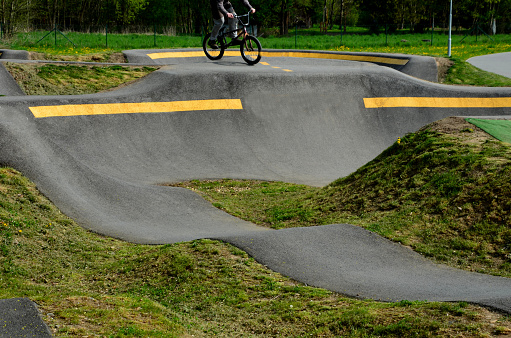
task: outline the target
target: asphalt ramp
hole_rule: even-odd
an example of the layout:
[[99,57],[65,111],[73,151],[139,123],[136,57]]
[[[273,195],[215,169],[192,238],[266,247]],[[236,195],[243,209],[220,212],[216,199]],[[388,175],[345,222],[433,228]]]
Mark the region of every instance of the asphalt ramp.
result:
[[[378,155],[399,138],[432,122],[451,116],[511,116],[511,104],[482,105],[477,102],[507,102],[511,94],[508,88],[481,88],[446,86],[412,77],[392,68],[366,63],[343,61],[273,58],[271,63],[252,66],[230,59],[217,62],[180,63],[175,61],[134,84],[115,91],[83,96],[13,96],[0,98],[0,164],[12,166],[25,174],[65,213],[89,230],[135,243],[164,244],[203,238],[221,239],[239,246],[273,269],[310,285],[322,287],[355,297],[385,300],[417,299],[453,301],[463,300],[510,312],[511,280],[460,271],[433,264],[416,254],[360,229],[347,225],[335,225],[274,231],[235,218],[213,207],[196,194],[185,189],[161,186],[165,183],[194,179],[226,178],[276,180],[322,186],[353,172]],[[475,102],[474,106],[459,103]]]
[[258,261],[268,267],[303,283],[331,290],[356,298],[395,302],[400,300],[419,301],[462,301],[474,303],[511,313],[511,292],[510,279],[468,272],[433,263],[410,249],[390,241],[362,228],[347,224],[333,224],[324,226],[278,230],[269,235],[262,233],[246,236],[219,238],[242,248]]

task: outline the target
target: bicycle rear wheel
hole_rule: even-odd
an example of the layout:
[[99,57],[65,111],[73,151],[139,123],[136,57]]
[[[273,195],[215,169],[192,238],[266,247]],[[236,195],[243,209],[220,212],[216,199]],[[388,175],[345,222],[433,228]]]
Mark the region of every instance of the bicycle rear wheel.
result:
[[211,60],[217,60],[221,59],[224,53],[225,48],[223,43],[222,43],[221,39],[217,39],[217,41],[218,49],[214,49],[209,46],[208,44],[211,33],[208,33],[205,37],[203,41],[203,50],[206,56]]
[[260,43],[258,39],[254,36],[248,35],[240,47],[241,56],[247,63],[251,65],[255,64],[259,62],[261,58],[261,52],[262,48]]

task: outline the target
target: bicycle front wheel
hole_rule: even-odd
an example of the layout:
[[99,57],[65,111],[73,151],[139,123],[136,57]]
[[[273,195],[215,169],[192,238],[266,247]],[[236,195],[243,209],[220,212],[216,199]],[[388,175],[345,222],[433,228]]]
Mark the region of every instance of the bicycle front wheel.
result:
[[208,45],[209,39],[212,33],[208,33],[205,37],[203,41],[203,50],[206,56],[211,60],[217,60],[221,59],[224,53],[225,48],[223,43],[221,43],[221,39],[218,39],[217,42],[218,48],[214,49]]
[[244,40],[240,47],[241,56],[247,63],[251,65],[255,64],[259,62],[261,58],[261,52],[262,48],[260,42],[256,37],[249,35]]

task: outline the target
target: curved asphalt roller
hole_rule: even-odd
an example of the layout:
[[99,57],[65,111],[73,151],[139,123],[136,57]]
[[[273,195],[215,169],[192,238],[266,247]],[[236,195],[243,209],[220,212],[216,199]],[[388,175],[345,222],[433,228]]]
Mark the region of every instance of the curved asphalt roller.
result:
[[479,56],[471,58],[467,60],[470,64],[483,70],[511,78],[511,67],[509,66],[511,62],[511,52],[507,52],[503,53],[499,53]]
[[434,264],[411,251],[362,229],[347,225],[334,225],[273,231],[242,221],[214,208],[197,195],[185,189],[164,187],[157,184],[193,179],[229,178],[275,180],[322,186],[349,174],[378,155],[398,138],[436,120],[455,115],[486,117],[511,115],[511,92],[509,88],[482,88],[447,86],[419,79],[436,80],[435,63],[429,58],[396,56],[325,53],[320,57],[281,51],[266,55],[257,66],[247,66],[238,54],[213,63],[198,55],[173,57],[168,51],[127,51],[129,61],[165,65],[162,69],[131,85],[115,91],[91,95],[42,97],[30,96],[0,98],[0,163],[15,167],[29,177],[61,210],[87,229],[110,236],[137,243],[163,244],[205,238],[224,240],[240,247],[270,268],[300,281],[355,297],[385,300],[425,300],[468,301],[511,313],[511,280],[457,270]]

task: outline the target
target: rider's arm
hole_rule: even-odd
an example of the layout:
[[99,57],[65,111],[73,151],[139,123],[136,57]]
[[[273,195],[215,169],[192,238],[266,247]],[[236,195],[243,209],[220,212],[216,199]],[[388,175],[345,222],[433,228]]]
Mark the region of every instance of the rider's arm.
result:
[[254,13],[255,11],[255,10],[251,5],[248,0],[243,0],[243,4],[246,5],[244,6],[250,9],[251,13]]
[[230,13],[226,10],[224,4],[228,6],[228,7],[232,7],[231,3],[228,1],[220,0],[216,0],[217,4],[217,9],[225,16],[229,16]]

